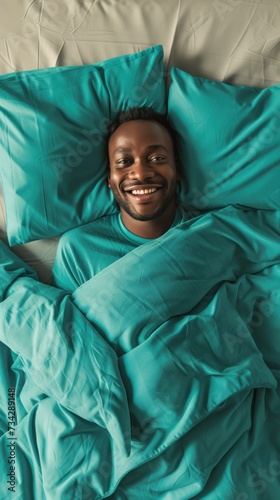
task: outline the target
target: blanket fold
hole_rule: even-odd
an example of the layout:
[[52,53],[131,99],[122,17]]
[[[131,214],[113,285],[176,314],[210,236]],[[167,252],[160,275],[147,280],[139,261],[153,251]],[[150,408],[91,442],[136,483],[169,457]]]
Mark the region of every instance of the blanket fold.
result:
[[[0,244],[1,259],[0,286],[2,301],[0,305],[1,374],[4,378],[1,396],[1,408],[7,407],[7,389],[15,386],[19,417],[16,432],[17,468],[16,490],[19,498],[50,499],[54,497],[66,499],[137,498],[174,498],[184,500],[190,498],[214,498],[215,493],[230,500],[255,495],[259,469],[265,467],[274,471],[280,456],[280,440],[276,431],[279,420],[279,329],[280,265],[279,212],[239,210],[233,206],[186,222],[171,230],[160,238],[131,252],[77,289],[72,295],[38,282],[24,263],[20,262],[4,244]],[[0,444],[1,498],[7,498],[8,432],[4,412],[1,416],[2,434]],[[279,477],[271,475],[275,479],[265,485],[272,499],[279,487]],[[240,452],[245,461],[240,470]]]

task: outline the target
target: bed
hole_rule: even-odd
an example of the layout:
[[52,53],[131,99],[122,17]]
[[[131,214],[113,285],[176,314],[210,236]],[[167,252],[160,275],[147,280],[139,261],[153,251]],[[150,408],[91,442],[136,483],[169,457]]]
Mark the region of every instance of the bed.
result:
[[[280,10],[278,0],[68,0],[11,0],[1,5],[0,88],[0,381],[0,497],[41,500],[49,499],[180,500],[192,499],[221,500],[277,499],[280,494],[280,393],[280,309],[280,177],[279,173],[280,89]],[[177,136],[181,172],[180,203],[196,210],[196,216],[146,245],[140,246],[71,293],[52,286],[52,268],[60,235],[74,227],[118,210],[106,183],[106,124],[122,109],[135,105],[148,105],[167,113]]]

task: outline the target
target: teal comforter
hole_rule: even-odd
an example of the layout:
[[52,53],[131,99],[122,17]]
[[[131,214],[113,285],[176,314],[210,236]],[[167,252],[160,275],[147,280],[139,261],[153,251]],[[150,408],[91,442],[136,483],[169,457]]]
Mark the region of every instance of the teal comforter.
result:
[[239,210],[233,206],[182,223],[158,239],[133,251],[77,289],[72,295],[38,282],[34,272],[1,243],[0,248],[0,338],[1,342],[0,447],[0,499],[55,500],[53,499],[176,500],[198,499],[217,500],[277,499],[280,491],[280,398],[278,382],[280,375],[280,212]]

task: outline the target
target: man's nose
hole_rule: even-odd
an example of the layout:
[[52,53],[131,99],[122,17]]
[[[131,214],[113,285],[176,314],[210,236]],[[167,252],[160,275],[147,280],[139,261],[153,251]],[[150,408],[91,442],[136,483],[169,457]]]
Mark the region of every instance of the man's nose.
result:
[[147,162],[143,161],[138,161],[133,164],[129,172],[129,176],[132,178],[136,178],[142,180],[153,177],[154,175],[154,171],[152,167]]

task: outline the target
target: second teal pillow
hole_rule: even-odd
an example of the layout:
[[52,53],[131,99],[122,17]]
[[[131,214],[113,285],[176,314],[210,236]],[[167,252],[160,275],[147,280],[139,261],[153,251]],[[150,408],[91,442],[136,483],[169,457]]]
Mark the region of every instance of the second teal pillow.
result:
[[178,136],[178,150],[182,173],[181,191],[180,196],[182,202],[198,209],[209,209],[222,207],[231,204],[240,204],[253,208],[280,209],[280,86],[278,85],[260,90],[256,88],[241,86],[232,86],[224,83],[193,76],[177,68],[171,68],[172,83],[169,90],[168,103],[168,112],[171,123]]

